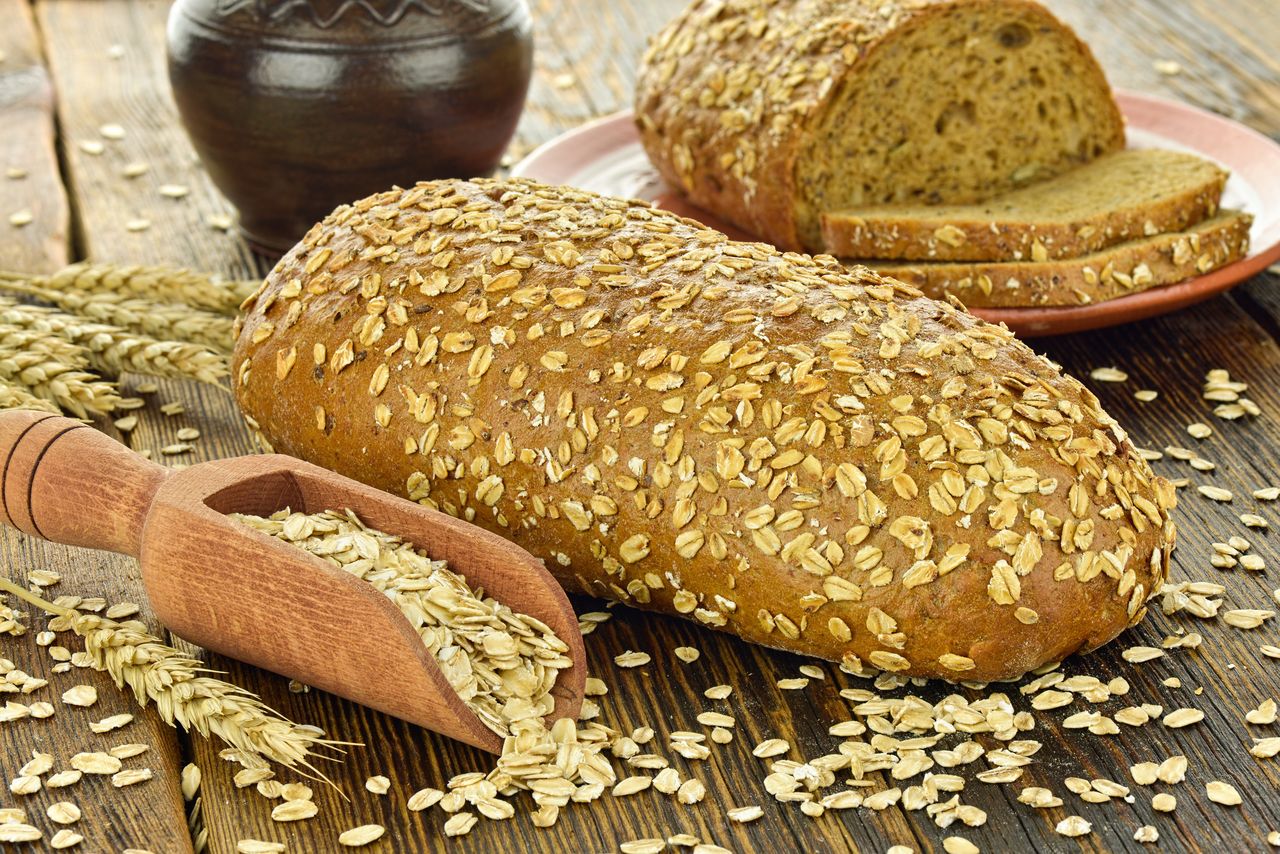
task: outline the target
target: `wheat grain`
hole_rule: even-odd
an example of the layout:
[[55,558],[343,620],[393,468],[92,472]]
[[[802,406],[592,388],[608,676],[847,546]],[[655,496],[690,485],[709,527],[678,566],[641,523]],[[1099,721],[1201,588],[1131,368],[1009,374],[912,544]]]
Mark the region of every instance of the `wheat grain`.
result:
[[82,347],[90,367],[105,374],[116,375],[126,371],[155,376],[194,379],[216,385],[229,374],[226,355],[200,345],[174,341],[162,341],[143,335],[138,335],[116,326],[89,322],[75,316],[39,307],[18,304],[9,299],[0,298],[0,324],[51,334]]
[[552,689],[559,671],[572,665],[567,646],[541,621],[517,612],[468,586],[465,579],[398,538],[365,526],[354,513],[323,512],[311,515],[284,510],[268,518],[232,514],[238,521],[302,548],[367,581],[397,604],[440,664],[442,672],[461,698],[493,732],[506,737],[513,722],[547,716],[554,708]]
[[226,353],[234,346],[233,319],[221,314],[176,303],[168,303],[141,297],[128,297],[113,293],[86,294],[78,291],[62,291],[38,287],[26,282],[0,281],[4,290],[27,295],[55,305],[64,311],[94,322],[112,325],[157,339],[198,344]]
[[180,303],[228,315],[235,315],[241,303],[256,291],[260,283],[256,281],[219,282],[208,276],[182,269],[152,266],[97,264],[82,262],[68,267],[49,276],[33,278],[27,275],[14,273],[0,273],[0,279],[17,280],[30,280],[34,286],[62,292],[76,292],[86,295],[103,294],[139,297],[165,302]]
[[[84,640],[88,662],[94,669],[109,674],[119,687],[131,689],[139,705],[153,704],[165,723],[206,736],[216,736],[237,750],[242,760],[269,760],[292,769],[303,769],[326,779],[311,763],[318,748],[335,749],[339,743],[323,739],[317,730],[294,723],[265,706],[257,696],[233,684],[205,675],[204,664],[150,634],[139,621],[120,623],[92,614],[87,614],[48,601],[1,577],[0,588],[55,616],[49,627],[56,631],[69,629]],[[97,769],[93,773],[113,773],[119,770],[118,759],[107,757],[117,764],[108,772],[106,761],[85,760],[80,770]]]

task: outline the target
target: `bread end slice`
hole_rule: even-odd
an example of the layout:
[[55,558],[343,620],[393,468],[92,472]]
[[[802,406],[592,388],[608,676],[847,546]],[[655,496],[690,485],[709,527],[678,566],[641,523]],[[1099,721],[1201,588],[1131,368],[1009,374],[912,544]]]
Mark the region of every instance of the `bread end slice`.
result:
[[1227,210],[1185,231],[1144,237],[1077,258],[1019,262],[952,262],[888,263],[872,260],[858,262],[881,273],[918,287],[928,295],[941,300],[953,295],[969,307],[1037,307],[1086,305],[1177,282],[1208,273],[1240,259],[1247,255],[1252,215],[1238,211]]
[[829,212],[821,216],[825,251],[838,257],[924,261],[1039,261],[1074,258],[1139,238],[1184,230],[1216,214],[1228,173],[1216,164],[1195,154],[1159,149],[1132,149],[1110,154],[1060,176],[974,204],[934,206],[918,205],[884,206]]

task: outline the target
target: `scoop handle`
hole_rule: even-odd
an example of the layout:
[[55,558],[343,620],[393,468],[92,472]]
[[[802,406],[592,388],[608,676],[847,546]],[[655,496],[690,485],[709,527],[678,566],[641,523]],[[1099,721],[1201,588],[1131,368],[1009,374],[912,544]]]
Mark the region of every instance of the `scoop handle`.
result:
[[168,474],[166,469],[145,459],[92,427],[65,417],[25,410],[0,411],[0,521],[28,534],[59,543],[112,551],[138,557],[143,524],[155,493]]

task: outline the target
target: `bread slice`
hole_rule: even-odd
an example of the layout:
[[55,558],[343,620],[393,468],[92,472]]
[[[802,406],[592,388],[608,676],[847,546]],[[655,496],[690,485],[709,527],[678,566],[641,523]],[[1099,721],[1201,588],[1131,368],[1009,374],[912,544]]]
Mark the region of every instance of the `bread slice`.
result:
[[636,119],[644,147],[664,179],[705,210],[782,249],[821,251],[821,212],[886,204],[966,204],[1061,173],[1124,146],[1123,120],[1104,75],[1089,48],[1044,6],[1027,0],[695,0],[651,42],[637,80]]
[[1077,258],[1040,261],[1008,262],[935,262],[903,263],[872,261],[860,262],[883,274],[914,285],[930,296],[941,299],[953,295],[970,307],[1036,307],[1082,305],[1114,298],[1201,275],[1246,256],[1252,217],[1244,212],[1226,210],[1184,232],[1164,233],[1128,242]]
[[910,205],[849,210],[822,214],[825,251],[840,257],[915,260],[1008,261],[1074,258],[1141,237],[1183,230],[1215,214],[1228,173],[1212,162],[1193,154],[1159,149],[1142,149],[1114,152],[1061,176],[975,204],[938,206]]

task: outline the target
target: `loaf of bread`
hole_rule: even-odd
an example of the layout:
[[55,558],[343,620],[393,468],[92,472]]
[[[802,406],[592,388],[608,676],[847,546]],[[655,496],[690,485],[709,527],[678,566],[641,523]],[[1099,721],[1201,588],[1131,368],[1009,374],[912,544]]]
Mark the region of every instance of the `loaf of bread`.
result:
[[1076,258],[993,262],[911,262],[870,260],[863,262],[880,273],[919,287],[926,295],[942,300],[952,295],[971,308],[1077,306],[1112,299],[1204,275],[1247,256],[1252,216],[1238,211],[1226,210],[1186,230],[1142,237]]
[[1047,178],[1124,146],[1123,120],[1104,76],[1087,46],[1040,4],[1023,0],[696,0],[651,42],[639,74],[635,113],[644,148],[663,177],[698,205],[754,235],[785,249],[822,250],[819,217],[823,212],[888,204],[949,204],[979,201],[1011,188]]
[[970,680],[1006,678],[1105,642],[1140,617],[1165,578],[1175,531],[1168,514],[1175,497],[1089,391],[1000,328],[892,280],[762,244],[743,243],[644,204],[521,180],[437,181],[376,195],[335,211],[281,261],[246,307],[234,356],[235,392],[251,423],[270,446],[495,530],[539,556],[567,587],[691,619],[755,642],[841,662],[847,670]]
[[1228,173],[1209,160],[1189,153],[1157,149],[1131,149],[1109,154],[1060,176],[974,204],[933,206],[915,205],[883,206],[822,214],[824,251],[842,258],[920,261],[949,261],[1040,262],[1084,256],[1126,242],[1163,233],[1179,232],[1216,214]]

